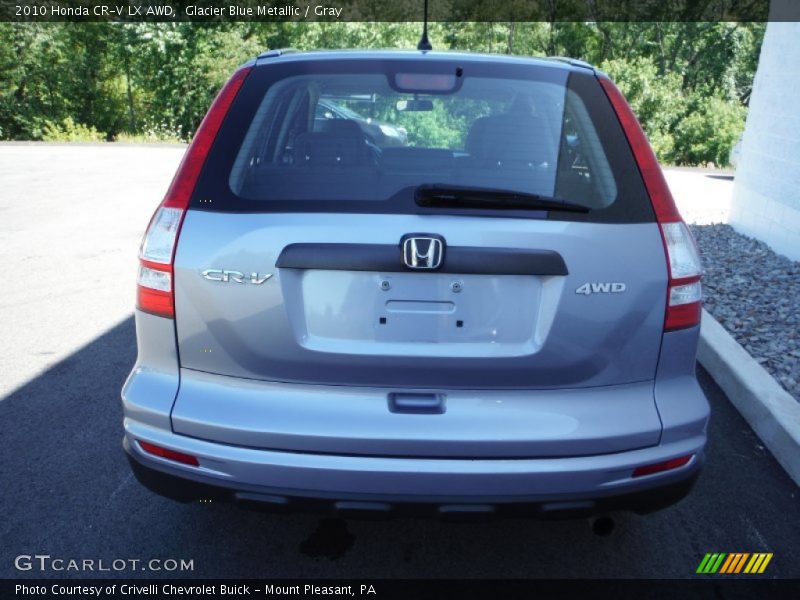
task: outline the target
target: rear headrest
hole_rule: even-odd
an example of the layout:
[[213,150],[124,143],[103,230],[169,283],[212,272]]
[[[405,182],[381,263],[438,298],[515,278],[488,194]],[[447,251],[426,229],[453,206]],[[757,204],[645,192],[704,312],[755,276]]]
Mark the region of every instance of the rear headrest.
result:
[[490,117],[480,117],[474,121],[468,133],[465,145],[465,149],[473,158],[477,157],[481,154],[484,143],[485,131],[489,124]]
[[364,134],[358,124],[351,120],[331,120],[326,123],[323,131],[303,133],[295,138],[293,151],[294,165],[323,166],[343,166],[364,163],[367,148]]
[[321,122],[320,132],[333,134],[341,136],[358,137],[362,139],[364,138],[364,134],[361,128],[356,121],[349,119],[327,119]]
[[474,159],[481,163],[499,166],[506,164],[538,166],[549,161],[555,161],[552,144],[548,138],[548,132],[541,118],[533,115],[505,114],[479,118],[473,124],[468,135],[465,148]]

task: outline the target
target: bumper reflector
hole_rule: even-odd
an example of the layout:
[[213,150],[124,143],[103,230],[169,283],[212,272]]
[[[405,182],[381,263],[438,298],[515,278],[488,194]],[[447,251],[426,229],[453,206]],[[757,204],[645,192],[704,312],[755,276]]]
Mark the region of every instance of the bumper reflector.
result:
[[681,467],[687,464],[694,455],[687,455],[659,463],[638,467],[633,472],[632,477],[638,477],[666,471]]
[[163,458],[184,464],[197,467],[199,463],[197,458],[191,455],[160,447],[150,443],[139,440],[137,440],[139,445],[146,453]]

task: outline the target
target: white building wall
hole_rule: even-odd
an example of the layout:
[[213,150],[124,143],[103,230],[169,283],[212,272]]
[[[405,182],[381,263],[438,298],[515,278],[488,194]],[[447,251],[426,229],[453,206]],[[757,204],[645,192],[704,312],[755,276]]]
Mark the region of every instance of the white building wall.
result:
[[800,22],[770,22],[767,27],[755,79],[735,180],[729,220],[731,225],[739,232],[766,242],[772,249],[794,260],[800,260]]

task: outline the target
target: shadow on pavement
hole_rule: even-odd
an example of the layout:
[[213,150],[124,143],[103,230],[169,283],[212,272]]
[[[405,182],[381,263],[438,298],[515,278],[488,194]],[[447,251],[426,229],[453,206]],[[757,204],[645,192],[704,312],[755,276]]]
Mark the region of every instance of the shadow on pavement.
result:
[[[134,321],[131,317],[0,401],[0,540],[0,577],[278,577],[692,577],[705,551],[775,551],[770,575],[797,576],[799,525],[794,517],[800,504],[789,481],[703,371],[700,378],[715,411],[708,465],[693,494],[678,506],[648,517],[622,516],[612,536],[594,536],[586,520],[548,522],[517,520],[459,523],[404,519],[381,522],[336,520],[314,515],[264,515],[224,504],[177,504],[149,493],[134,481],[121,448],[122,429],[119,391],[135,359]],[[119,571],[16,571],[13,557],[22,554],[48,554],[55,558],[102,560],[107,567],[116,559],[169,559],[192,561],[193,568],[184,572],[147,571],[140,566]]]

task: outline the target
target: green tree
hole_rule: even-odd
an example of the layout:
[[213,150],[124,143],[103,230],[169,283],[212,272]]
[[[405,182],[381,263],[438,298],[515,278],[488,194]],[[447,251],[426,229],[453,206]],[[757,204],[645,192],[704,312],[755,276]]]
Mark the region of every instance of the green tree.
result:
[[657,155],[664,160],[674,156],[674,129],[686,113],[687,104],[681,88],[681,76],[676,73],[659,74],[658,66],[652,58],[638,57],[630,60],[620,59],[612,59],[601,63],[601,68],[615,80],[641,123]]
[[706,164],[723,165],[727,164],[730,151],[743,131],[746,114],[746,108],[740,104],[716,95],[697,94],[690,104],[696,106],[675,127],[675,147],[670,154],[676,162],[688,164]]
[[[235,68],[268,47],[293,47],[303,50],[330,48],[416,48],[422,24],[411,22],[269,23],[38,23],[20,24],[0,23],[0,139],[40,139],[44,136],[89,137],[93,127],[105,140],[123,136],[189,139],[218,89]],[[604,19],[604,2],[594,3],[597,12],[595,22],[554,22],[547,4],[533,22],[458,22],[459,5],[445,1],[433,3],[430,37],[436,49],[471,51],[538,56],[569,56],[586,60],[607,70],[629,99],[661,160],[689,164],[709,163],[725,164],[729,150],[742,130],[765,24],[708,21],[660,22],[611,22]],[[363,12],[362,19],[381,17],[376,11],[402,11],[403,7],[388,1],[350,6]],[[526,0],[510,0],[501,6],[512,20],[533,10]],[[434,131],[436,115],[409,115],[402,118],[430,119],[428,134],[446,141],[449,124],[443,123],[441,132]]]

